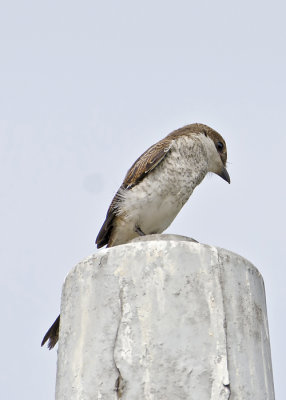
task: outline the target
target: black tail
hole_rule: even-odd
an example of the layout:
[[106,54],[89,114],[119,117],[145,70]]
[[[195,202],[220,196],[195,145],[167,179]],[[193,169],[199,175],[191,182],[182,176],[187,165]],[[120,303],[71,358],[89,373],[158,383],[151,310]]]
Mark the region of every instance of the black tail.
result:
[[42,346],[47,342],[45,341],[49,340],[48,344],[48,348],[51,350],[56,344],[58,342],[59,334],[60,316],[61,315],[59,315],[47,332],[44,337],[41,343],[41,347]]

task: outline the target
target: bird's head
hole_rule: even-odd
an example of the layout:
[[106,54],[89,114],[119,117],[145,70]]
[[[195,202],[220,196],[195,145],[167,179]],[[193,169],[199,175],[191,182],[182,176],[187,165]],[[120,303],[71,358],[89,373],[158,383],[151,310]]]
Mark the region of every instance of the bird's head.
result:
[[202,144],[204,148],[207,153],[208,163],[208,171],[214,173],[218,175],[230,184],[230,178],[228,172],[226,168],[227,156],[227,151],[226,144],[222,136],[218,132],[206,125],[199,123],[192,123],[194,124],[187,125],[171,133],[167,137],[174,139],[185,135],[192,138],[195,135],[199,137]]
[[202,124],[197,124],[201,126],[201,132],[206,138],[210,139],[210,143],[207,147],[208,149],[209,167],[209,171],[215,173],[229,183],[230,183],[230,177],[226,168],[227,155],[227,151],[226,144],[222,136],[217,132],[211,128],[207,126]]

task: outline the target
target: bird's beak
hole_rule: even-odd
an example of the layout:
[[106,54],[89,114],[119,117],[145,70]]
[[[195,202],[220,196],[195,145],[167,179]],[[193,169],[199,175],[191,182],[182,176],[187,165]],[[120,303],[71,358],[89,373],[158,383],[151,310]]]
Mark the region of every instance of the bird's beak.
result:
[[230,184],[230,177],[226,168],[224,166],[219,174],[218,172],[218,174],[219,176]]

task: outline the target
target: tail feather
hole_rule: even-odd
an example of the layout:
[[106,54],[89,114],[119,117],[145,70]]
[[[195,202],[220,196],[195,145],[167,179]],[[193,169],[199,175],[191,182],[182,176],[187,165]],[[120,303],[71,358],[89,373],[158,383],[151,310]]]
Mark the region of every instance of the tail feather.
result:
[[59,334],[60,316],[61,315],[59,315],[47,332],[44,337],[41,343],[41,347],[42,346],[48,341],[48,347],[50,351],[55,345],[58,342]]

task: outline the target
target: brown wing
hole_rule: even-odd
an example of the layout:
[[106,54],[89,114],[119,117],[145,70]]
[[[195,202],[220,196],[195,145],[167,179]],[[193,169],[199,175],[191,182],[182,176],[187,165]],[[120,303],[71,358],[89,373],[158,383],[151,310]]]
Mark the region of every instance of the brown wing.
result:
[[172,142],[172,138],[167,137],[152,146],[147,150],[139,157],[128,171],[122,185],[119,190],[114,197],[108,210],[105,221],[96,239],[97,248],[103,247],[104,245],[108,244],[112,230],[114,218],[116,214],[116,207],[119,200],[120,202],[120,191],[125,190],[130,190],[140,182],[150,172],[162,161],[171,148]]
[[111,203],[107,212],[106,218],[99,232],[95,242],[97,246],[97,248],[100,248],[108,244],[112,230],[113,226],[113,221],[116,214],[116,206],[119,199],[119,192],[122,187],[123,189],[123,184],[119,190],[118,190]]
[[141,155],[135,162],[132,166],[127,173],[123,183],[124,188],[130,189],[136,185],[163,160],[166,155],[171,148],[172,140],[171,138],[165,138],[160,141],[152,146]]

